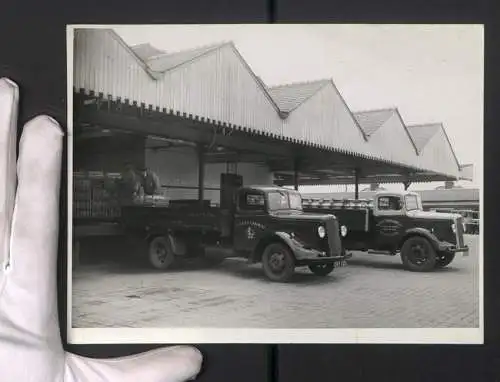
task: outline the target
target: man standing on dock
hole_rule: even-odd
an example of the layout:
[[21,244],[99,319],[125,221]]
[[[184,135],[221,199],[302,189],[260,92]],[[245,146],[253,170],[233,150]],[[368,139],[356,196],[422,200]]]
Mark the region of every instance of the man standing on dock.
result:
[[132,203],[136,199],[139,194],[141,187],[141,179],[140,175],[136,171],[134,165],[130,163],[127,163],[124,170],[121,174],[119,181],[118,190],[119,199],[121,204],[127,204]]
[[147,168],[143,168],[141,172],[141,183],[144,194],[150,196],[159,195],[161,188],[161,183],[159,178],[156,173],[154,173],[151,169]]

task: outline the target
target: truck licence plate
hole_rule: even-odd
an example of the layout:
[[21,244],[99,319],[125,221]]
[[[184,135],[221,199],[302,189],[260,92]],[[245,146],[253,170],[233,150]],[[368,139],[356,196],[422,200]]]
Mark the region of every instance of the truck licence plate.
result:
[[346,260],[342,260],[340,261],[336,261],[334,262],[334,266],[335,268],[339,267],[343,267],[347,266],[347,262]]

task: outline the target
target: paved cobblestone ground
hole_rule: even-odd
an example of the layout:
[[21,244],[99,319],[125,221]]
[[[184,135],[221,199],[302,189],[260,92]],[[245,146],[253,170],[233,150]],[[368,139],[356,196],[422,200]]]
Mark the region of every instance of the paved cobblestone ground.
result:
[[81,266],[74,274],[73,289],[73,327],[182,327],[326,328],[475,327],[479,326],[479,293],[478,236],[468,236],[467,241],[471,248],[469,257],[458,255],[448,268],[429,273],[415,273],[403,270],[399,256],[395,257],[355,253],[346,268],[338,268],[328,277],[320,278],[311,274],[307,268],[299,270],[293,284],[270,283],[263,275],[260,265],[249,266],[243,261],[229,259],[214,269],[205,269],[188,264],[176,270],[161,272],[139,269],[111,262],[99,265]]

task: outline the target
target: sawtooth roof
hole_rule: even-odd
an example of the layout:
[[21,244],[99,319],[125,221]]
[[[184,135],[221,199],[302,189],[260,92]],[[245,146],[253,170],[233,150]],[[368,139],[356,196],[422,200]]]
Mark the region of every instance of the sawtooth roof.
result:
[[[128,79],[123,77],[133,72],[124,73],[121,78],[98,80],[95,75],[75,76],[75,87],[86,92],[104,93],[114,99],[125,99],[181,112],[209,120],[217,120],[217,115],[221,115],[219,122],[272,136],[290,134],[282,139],[334,150],[368,159],[374,159],[420,171],[455,177],[461,172],[457,161],[455,165],[443,164],[443,160],[423,159],[418,156],[427,155],[423,150],[440,128],[444,130],[441,124],[407,126],[401,119],[402,127],[406,132],[397,136],[406,143],[387,139],[383,147],[370,145],[370,138],[396,113],[401,118],[396,108],[353,113],[348,107],[332,80],[326,79],[268,87],[252,70],[232,42],[223,42],[176,52],[166,52],[147,43],[129,47],[112,29],[80,29],[77,33],[88,33],[94,45],[103,44],[113,45],[110,49],[94,48],[86,54],[115,54],[131,64],[132,60],[149,76],[141,76],[137,71]],[[207,58],[205,67],[198,65],[198,73],[208,75],[222,65],[226,69],[215,76],[221,84],[213,82],[203,84],[204,100],[195,90],[199,84],[187,77],[180,80],[178,89],[167,88],[168,92],[177,92],[167,101],[173,105],[163,103],[166,90],[159,90],[160,82],[165,81],[166,73],[195,64],[203,57]],[[404,161],[395,162],[391,151],[398,150],[409,142],[417,149],[405,154]],[[443,143],[440,149],[446,151],[450,157],[456,158],[448,139],[448,145]],[[247,88],[238,88],[231,82],[242,81],[242,76],[253,79],[245,82]],[[102,58],[96,57],[94,61],[82,60],[79,65],[99,65]],[[196,115],[196,110],[188,110],[193,105],[189,99],[198,99],[200,112]],[[232,87],[229,96],[221,97],[218,92]],[[232,55],[223,55],[222,51],[229,47]],[[175,104],[183,105],[184,110],[176,109]],[[82,44],[89,50],[93,44]],[[96,68],[83,68],[91,73]],[[305,107],[312,102],[318,102],[312,107]],[[209,59],[215,52],[218,59]],[[109,64],[100,69],[109,71]],[[233,117],[239,113],[242,117],[238,120]],[[119,83],[124,81],[134,82],[126,85]],[[337,104],[330,103],[335,97]],[[116,73],[105,74],[117,77]],[[313,97],[321,92],[322,97]],[[114,80],[117,85],[109,86]],[[323,96],[329,91],[330,97]],[[334,129],[331,123],[339,126]],[[274,109],[274,117],[270,111]],[[237,110],[244,107],[244,111]]]

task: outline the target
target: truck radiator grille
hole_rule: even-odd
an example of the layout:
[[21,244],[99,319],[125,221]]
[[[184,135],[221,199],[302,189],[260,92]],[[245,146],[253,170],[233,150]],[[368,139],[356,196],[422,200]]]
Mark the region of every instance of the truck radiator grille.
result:
[[336,255],[340,254],[342,249],[341,246],[341,242],[335,239],[339,238],[339,228],[338,221],[336,220],[327,220],[326,224],[326,228],[328,237],[328,242],[329,246],[330,254]]
[[458,218],[457,221],[456,226],[457,246],[462,247],[464,246],[464,239],[463,234],[464,236],[464,230],[463,225],[464,221],[463,218]]

